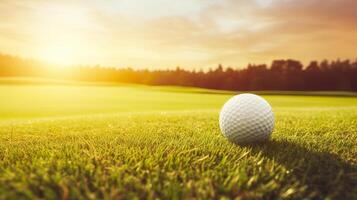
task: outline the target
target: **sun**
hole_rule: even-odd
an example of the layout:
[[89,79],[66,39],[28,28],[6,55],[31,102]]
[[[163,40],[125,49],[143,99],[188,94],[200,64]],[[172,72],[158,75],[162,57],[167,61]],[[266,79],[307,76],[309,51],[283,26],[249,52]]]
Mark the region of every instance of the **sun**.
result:
[[73,65],[74,63],[74,53],[75,53],[72,48],[64,45],[52,45],[54,46],[49,46],[44,48],[41,53],[44,60],[51,63],[61,66],[65,67],[66,66]]

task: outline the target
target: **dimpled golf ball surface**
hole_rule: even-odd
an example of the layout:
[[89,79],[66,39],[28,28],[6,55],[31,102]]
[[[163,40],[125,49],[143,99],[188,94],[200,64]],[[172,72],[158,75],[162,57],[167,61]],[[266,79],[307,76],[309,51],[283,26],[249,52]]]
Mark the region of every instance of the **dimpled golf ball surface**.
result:
[[220,128],[224,136],[230,141],[237,143],[250,143],[263,141],[269,139],[274,127],[274,115],[271,107],[268,102],[261,97],[253,94],[241,94],[233,97],[226,102],[223,107],[220,113],[219,120]]

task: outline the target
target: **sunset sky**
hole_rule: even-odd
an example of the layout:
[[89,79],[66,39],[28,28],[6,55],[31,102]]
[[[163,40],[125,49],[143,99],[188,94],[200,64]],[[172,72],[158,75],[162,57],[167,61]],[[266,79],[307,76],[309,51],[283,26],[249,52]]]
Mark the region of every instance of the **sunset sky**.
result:
[[306,62],[312,60],[345,58],[353,59],[357,58],[357,0],[179,0],[81,0],[0,0],[0,52],[4,54],[18,55],[27,58],[33,58],[64,65],[82,64],[125,67],[129,66],[139,68],[172,68],[178,66],[189,68],[204,68],[213,67],[220,63],[226,66],[244,67],[249,63],[269,63],[276,58],[293,58]]

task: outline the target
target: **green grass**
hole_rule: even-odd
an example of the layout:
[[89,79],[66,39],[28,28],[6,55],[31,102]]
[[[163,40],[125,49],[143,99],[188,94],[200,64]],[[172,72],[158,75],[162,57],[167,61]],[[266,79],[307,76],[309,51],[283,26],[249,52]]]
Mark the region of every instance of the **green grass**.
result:
[[223,103],[233,95],[229,93],[215,94],[215,91],[169,87],[155,87],[131,85],[83,85],[9,84],[5,83],[0,85],[0,199],[62,198],[67,199],[153,199],[157,198],[168,199],[196,198],[201,199],[238,198],[249,199],[271,198],[292,199],[321,199],[325,198],[356,199],[357,163],[357,97],[263,95],[273,106],[276,118],[276,126],[271,140],[265,143],[248,146],[240,146],[230,143],[221,135],[218,124],[218,112]]

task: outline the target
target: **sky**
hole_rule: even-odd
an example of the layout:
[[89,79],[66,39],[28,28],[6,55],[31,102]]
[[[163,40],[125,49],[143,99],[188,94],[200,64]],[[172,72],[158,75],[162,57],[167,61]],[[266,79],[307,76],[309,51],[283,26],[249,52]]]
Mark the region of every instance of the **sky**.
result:
[[297,59],[307,63],[312,60],[333,59],[357,59],[357,0],[182,0],[178,1],[168,0],[30,0],[0,0],[0,53],[41,60],[62,65],[95,65],[121,67],[146,68],[152,69],[181,67],[191,69],[206,69],[220,64],[233,67],[244,67],[249,63],[269,63],[275,59]]

